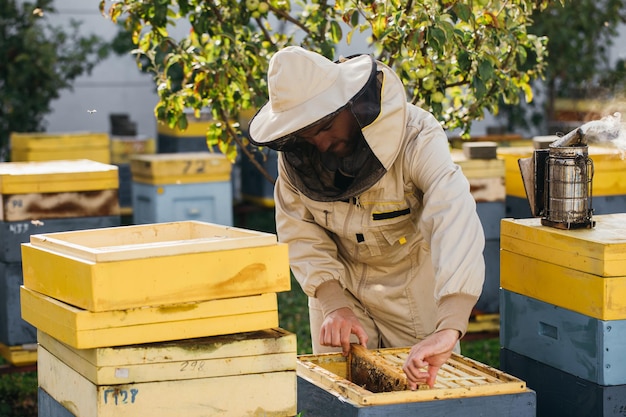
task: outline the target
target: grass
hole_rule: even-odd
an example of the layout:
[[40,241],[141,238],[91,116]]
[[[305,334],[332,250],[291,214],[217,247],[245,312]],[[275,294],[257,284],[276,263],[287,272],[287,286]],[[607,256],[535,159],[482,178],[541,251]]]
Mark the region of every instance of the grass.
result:
[[[37,372],[15,372],[6,374],[0,374],[0,417],[37,417]],[[311,354],[311,342],[307,302],[307,298],[300,288],[298,284],[292,276],[291,291],[278,293],[279,324],[281,328],[296,334],[298,354]],[[499,341],[496,337],[488,339],[461,341],[462,354],[484,364],[497,368],[499,367]],[[274,233],[274,211],[269,209],[249,211],[245,216],[236,216],[235,224],[240,227]],[[5,364],[4,360],[0,357],[0,365]]]

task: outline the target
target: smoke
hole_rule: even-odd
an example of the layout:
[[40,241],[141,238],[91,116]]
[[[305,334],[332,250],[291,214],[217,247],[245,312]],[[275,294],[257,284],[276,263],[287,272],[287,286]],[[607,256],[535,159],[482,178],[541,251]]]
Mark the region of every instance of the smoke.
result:
[[606,144],[611,144],[618,148],[624,156],[626,152],[626,127],[621,121],[621,113],[617,112],[612,115],[606,116],[601,119],[585,123],[580,128],[582,134],[587,142],[587,143]]

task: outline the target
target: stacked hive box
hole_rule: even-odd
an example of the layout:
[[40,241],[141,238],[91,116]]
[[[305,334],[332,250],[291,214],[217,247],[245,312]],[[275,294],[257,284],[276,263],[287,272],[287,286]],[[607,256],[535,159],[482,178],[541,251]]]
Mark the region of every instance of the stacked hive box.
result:
[[20,245],[28,241],[31,234],[118,226],[120,222],[118,198],[118,174],[115,166],[87,160],[20,162],[0,163],[0,280],[0,344],[3,356],[11,362],[26,360],[16,347],[36,343],[35,329],[20,318],[19,288],[22,283],[22,260]]
[[233,221],[232,205],[233,201],[230,179],[231,165],[224,155],[205,152],[192,152],[190,153],[180,153],[145,155],[136,155],[131,158],[133,215],[133,221],[137,224],[191,220],[203,221],[225,225],[232,225]]
[[157,127],[157,147],[159,153],[176,153],[181,152],[185,153],[194,152],[209,151],[206,138],[207,130],[214,122],[210,114],[204,112],[198,119],[192,115],[187,115],[187,127],[183,130],[175,128],[171,128],[165,124],[160,123]]
[[119,177],[119,194],[120,206],[123,213],[132,213],[132,178],[130,166],[130,159],[132,155],[153,154],[156,152],[156,142],[154,138],[149,138],[141,136],[111,136],[111,163],[118,167]]
[[[274,199],[274,185],[260,173],[258,169],[250,160],[247,156],[243,156],[241,164],[241,195],[243,199],[262,207],[273,208],[275,204]],[[253,151],[256,162],[265,169],[271,178],[277,178],[278,174],[278,152],[267,148],[261,150],[257,149]]]
[[[626,212],[626,160],[620,150],[610,145],[602,146],[594,145],[588,147],[588,153],[594,164],[594,173],[592,181],[592,205],[595,214],[606,214]],[[498,148],[498,157],[505,160],[506,210],[507,217],[518,218],[527,218],[532,217],[518,163],[519,158],[531,157],[535,148],[531,146],[525,147]]]
[[290,416],[296,415],[296,337],[278,328],[277,292],[290,290],[287,245],[277,243],[275,235],[205,223],[187,221],[31,236],[31,242],[23,245],[24,284],[21,288],[22,317],[38,329],[39,354],[38,371],[42,415],[89,417],[152,415],[157,416],[253,415]]
[[626,237],[626,213],[593,216],[597,226],[592,229],[564,230],[542,226],[539,219],[503,220],[501,240],[501,368],[527,381],[528,385],[538,393],[538,416],[621,416],[626,406],[626,363],[623,359],[626,352]]
[[492,158],[475,157],[470,154],[452,149],[452,159],[459,165],[470,184],[470,190],[476,202],[476,208],[482,224],[485,236],[485,246],[484,253],[486,268],[485,282],[481,296],[477,304],[477,309],[485,313],[497,313],[499,309],[499,287],[500,261],[499,256],[500,242],[500,220],[505,217],[505,188],[504,179],[505,171],[504,160],[495,158],[495,144]]
[[308,417],[381,417],[386,416],[403,417],[427,415],[433,417],[458,417],[473,416],[496,417],[506,416],[535,417],[536,406],[535,393],[527,388],[524,381],[465,357],[455,354],[439,370],[437,382],[432,389],[422,387],[414,391],[406,389],[406,378],[401,368],[409,353],[409,348],[368,350],[354,345],[348,358],[340,354],[304,355],[298,357],[297,371],[298,375],[298,411]]
[[50,133],[11,133],[10,139],[11,153],[11,161],[16,162],[85,159],[108,164],[110,163],[110,139],[108,134],[104,133],[80,132],[58,134]]

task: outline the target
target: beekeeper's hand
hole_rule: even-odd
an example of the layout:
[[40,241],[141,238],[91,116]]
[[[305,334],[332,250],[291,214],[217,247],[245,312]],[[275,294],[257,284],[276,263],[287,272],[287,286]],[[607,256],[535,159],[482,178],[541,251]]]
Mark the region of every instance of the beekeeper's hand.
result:
[[449,359],[456,344],[461,334],[457,330],[445,329],[432,334],[412,347],[406,360],[403,369],[407,377],[410,390],[415,390],[421,384],[427,384],[432,388],[436,381],[437,374],[441,366]]
[[325,318],[320,331],[320,344],[324,346],[341,347],[343,356],[347,356],[350,350],[350,338],[353,333],[356,337],[361,345],[367,346],[368,337],[365,330],[356,316],[349,307],[342,307],[328,314]]

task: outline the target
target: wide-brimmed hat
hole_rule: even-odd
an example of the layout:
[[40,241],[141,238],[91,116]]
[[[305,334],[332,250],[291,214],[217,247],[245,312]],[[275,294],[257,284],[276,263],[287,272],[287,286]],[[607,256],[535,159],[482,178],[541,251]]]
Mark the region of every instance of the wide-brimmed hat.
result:
[[290,46],[279,51],[270,60],[267,78],[269,94],[269,100],[256,114],[249,124],[249,135],[252,143],[263,146],[299,131],[342,108],[364,88],[376,70],[375,60],[369,55],[361,55],[336,63],[317,53],[295,46]]

